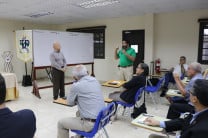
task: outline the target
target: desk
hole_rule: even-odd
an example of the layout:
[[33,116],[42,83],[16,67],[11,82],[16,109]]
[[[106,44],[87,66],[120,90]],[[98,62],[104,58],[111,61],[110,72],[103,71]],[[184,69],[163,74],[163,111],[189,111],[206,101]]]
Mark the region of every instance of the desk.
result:
[[16,75],[13,73],[1,73],[5,80],[6,86],[6,101],[11,100],[13,100],[19,97],[19,92],[17,80]]
[[67,100],[66,99],[58,98],[58,99],[53,101],[53,103],[62,104],[60,105],[70,106],[67,104]]
[[171,97],[176,97],[174,96],[181,97],[185,97],[180,93],[179,92],[181,91],[173,89],[169,89],[166,94],[166,96]]
[[126,81],[118,80],[110,80],[102,84],[102,86],[112,87],[117,88],[121,87]]
[[159,121],[168,121],[168,119],[156,116],[149,115],[145,114],[142,114],[140,115],[135,119],[131,122],[132,124],[137,126],[151,130],[157,132],[162,132],[163,130],[163,128],[151,126],[147,125],[143,123],[144,120],[149,117],[153,117],[155,119]]

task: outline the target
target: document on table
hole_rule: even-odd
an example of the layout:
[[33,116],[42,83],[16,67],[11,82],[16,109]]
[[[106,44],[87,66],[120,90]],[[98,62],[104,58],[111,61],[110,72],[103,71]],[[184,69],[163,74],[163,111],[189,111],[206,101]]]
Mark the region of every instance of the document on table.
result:
[[172,97],[176,97],[174,96],[180,97],[184,97],[179,90],[171,89],[169,89],[166,94],[167,96]]
[[140,127],[148,129],[154,131],[158,132],[162,132],[163,130],[163,128],[146,125],[144,122],[145,120],[146,119],[150,117],[152,117],[157,120],[162,121],[167,121],[168,119],[160,117],[147,114],[142,114],[139,116],[131,122],[132,124]]

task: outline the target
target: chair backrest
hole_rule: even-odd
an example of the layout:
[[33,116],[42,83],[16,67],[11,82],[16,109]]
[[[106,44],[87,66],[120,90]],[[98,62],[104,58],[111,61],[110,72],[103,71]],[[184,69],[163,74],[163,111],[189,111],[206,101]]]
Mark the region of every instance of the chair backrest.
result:
[[144,89],[144,87],[142,87],[138,89],[135,95],[134,100],[134,105],[139,99],[140,97],[141,99],[141,95]]
[[103,108],[99,113],[96,120],[95,124],[91,132],[90,133],[96,134],[98,130],[99,130],[109,123],[110,122],[110,118],[113,114],[114,116],[114,114],[116,110],[116,106],[114,102],[111,103],[107,105],[109,106]]

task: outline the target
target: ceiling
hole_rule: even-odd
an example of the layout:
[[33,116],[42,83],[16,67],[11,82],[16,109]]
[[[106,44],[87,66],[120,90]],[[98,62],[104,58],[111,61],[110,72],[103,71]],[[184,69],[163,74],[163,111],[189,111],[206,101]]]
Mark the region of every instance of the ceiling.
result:
[[[36,23],[55,24],[62,24],[81,21],[96,19],[111,18],[126,16],[142,15],[146,13],[161,13],[179,11],[193,10],[204,9],[208,9],[208,0],[119,0],[119,2],[114,4],[101,7],[96,7],[87,9],[78,6],[77,4],[87,1],[85,0],[0,0],[0,18],[2,19],[17,20],[28,21]],[[46,16],[42,16],[34,18],[34,16],[41,14],[47,14]]]

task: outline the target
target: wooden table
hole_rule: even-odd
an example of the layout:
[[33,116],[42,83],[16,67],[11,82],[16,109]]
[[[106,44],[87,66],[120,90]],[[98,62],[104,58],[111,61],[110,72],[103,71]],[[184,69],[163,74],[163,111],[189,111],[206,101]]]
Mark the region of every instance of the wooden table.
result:
[[11,100],[13,100],[19,97],[19,92],[17,80],[16,75],[13,73],[1,73],[5,80],[6,86],[6,101]]
[[121,87],[126,81],[120,80],[110,80],[102,84],[102,86],[112,87],[117,88]]
[[53,100],[53,103],[62,104],[60,105],[70,106],[67,104],[67,100],[66,99],[58,98],[57,100]]

